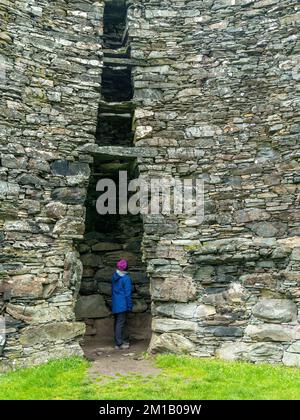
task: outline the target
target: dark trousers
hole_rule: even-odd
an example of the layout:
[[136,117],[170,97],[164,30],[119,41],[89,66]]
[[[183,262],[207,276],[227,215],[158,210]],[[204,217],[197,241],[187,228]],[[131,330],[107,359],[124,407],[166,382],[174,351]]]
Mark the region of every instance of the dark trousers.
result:
[[120,346],[124,343],[124,339],[127,339],[126,334],[125,329],[126,331],[127,317],[127,312],[121,312],[123,313],[114,314],[114,332],[115,344],[116,346]]

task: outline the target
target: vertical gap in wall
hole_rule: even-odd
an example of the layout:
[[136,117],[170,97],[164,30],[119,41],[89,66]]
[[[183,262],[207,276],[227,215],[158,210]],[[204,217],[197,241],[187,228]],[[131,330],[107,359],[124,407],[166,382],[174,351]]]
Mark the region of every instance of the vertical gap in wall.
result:
[[103,23],[104,23],[103,36],[103,49],[118,49],[123,45],[126,38],[127,11],[126,0],[106,0],[105,3]]
[[134,108],[131,102],[127,103],[120,103],[108,104],[102,101],[99,107],[98,121],[96,133],[96,143],[100,146],[124,146],[129,147],[133,145],[134,136],[133,127],[133,118]]
[[102,76],[102,100],[99,106],[98,127],[97,125],[96,142],[99,145],[108,145],[129,146],[133,145],[133,140],[134,134],[132,129],[134,108],[132,101],[133,96],[132,73],[132,67],[130,59],[130,46],[128,42],[126,18],[127,16],[127,8],[125,0],[106,1],[104,16],[104,37],[103,41],[104,45],[104,64]]
[[[86,231],[84,239],[79,245],[79,249],[84,269],[80,295],[77,305],[77,318],[85,321],[87,325],[86,348],[90,349],[96,346],[113,346],[113,334],[112,329],[113,321],[109,311],[111,304],[111,288],[110,281],[115,268],[116,261],[120,258],[126,258],[129,262],[130,273],[134,282],[134,313],[130,315],[129,330],[132,340],[149,340],[151,333],[151,303],[149,283],[141,255],[141,245],[143,233],[143,224],[140,216],[126,215],[110,215],[100,216],[96,209],[96,202],[99,195],[96,191],[96,184],[100,179],[107,178],[114,180],[118,191],[119,185],[119,171],[127,171],[129,180],[138,177],[136,161],[128,158],[98,153],[94,157],[94,161],[86,203]],[[102,77],[102,98],[100,102],[96,135],[96,145],[101,146],[114,146],[129,147],[133,146],[133,120],[134,110],[130,55],[130,47],[128,43],[126,17],[127,9],[125,0],[107,0],[105,5],[104,18],[104,34],[103,41],[104,65]]]

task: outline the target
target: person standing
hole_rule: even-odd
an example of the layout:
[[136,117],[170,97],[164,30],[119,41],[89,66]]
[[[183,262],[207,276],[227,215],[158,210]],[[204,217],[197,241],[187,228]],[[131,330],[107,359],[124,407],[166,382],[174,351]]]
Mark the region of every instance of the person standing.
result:
[[112,312],[114,316],[114,330],[115,348],[116,350],[125,349],[129,349],[129,343],[125,341],[124,332],[126,326],[127,320],[127,314],[132,311],[133,306],[132,299],[132,290],[133,292],[132,280],[128,272],[128,263],[124,258],[118,261],[116,270],[112,277]]

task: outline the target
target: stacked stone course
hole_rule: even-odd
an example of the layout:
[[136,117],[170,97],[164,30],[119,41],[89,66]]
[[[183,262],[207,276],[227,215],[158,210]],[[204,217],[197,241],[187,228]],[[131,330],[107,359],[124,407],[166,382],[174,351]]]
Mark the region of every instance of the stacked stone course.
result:
[[102,63],[101,43],[103,2],[29,1],[2,1],[0,5],[1,22],[0,51],[1,61],[0,94],[1,120],[0,132],[1,152],[0,183],[1,205],[1,250],[0,309],[6,320],[6,342],[0,356],[4,367],[41,363],[52,358],[83,354],[78,341],[85,332],[85,324],[76,321],[74,309],[82,274],[82,265],[73,239],[82,237],[84,230],[86,189],[89,183],[91,156],[81,154],[77,151],[78,147],[94,140],[100,98]]

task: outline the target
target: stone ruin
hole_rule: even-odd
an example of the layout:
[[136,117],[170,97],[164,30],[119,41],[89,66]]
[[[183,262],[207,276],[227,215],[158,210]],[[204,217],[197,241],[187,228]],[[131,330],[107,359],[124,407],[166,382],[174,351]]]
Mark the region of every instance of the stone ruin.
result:
[[[151,338],[149,351],[185,353],[200,357],[219,357],[227,359],[300,365],[300,336],[299,313],[300,297],[299,118],[299,3],[292,0],[6,0],[0,2],[0,151],[0,243],[0,351],[1,369],[40,363],[56,358],[82,354],[82,337],[103,337],[110,321],[110,277],[116,260],[121,254],[129,260],[134,282],[134,312],[131,316],[132,334],[139,338]],[[139,173],[147,177],[202,177],[205,182],[205,218],[203,224],[190,215],[99,216],[95,209],[97,181],[104,177],[116,179],[119,170],[127,170],[133,178]]]

